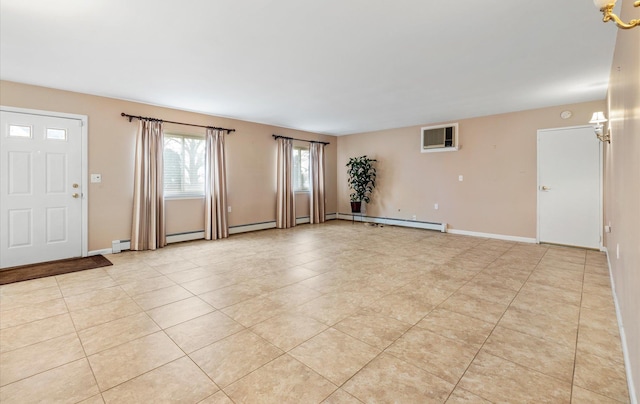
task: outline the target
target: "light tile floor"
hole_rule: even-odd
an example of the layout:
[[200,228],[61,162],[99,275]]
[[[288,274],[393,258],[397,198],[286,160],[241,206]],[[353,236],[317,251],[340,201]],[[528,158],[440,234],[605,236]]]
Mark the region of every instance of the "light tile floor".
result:
[[0,287],[0,402],[5,403],[56,402],[82,403],[123,402],[239,403],[508,402],[518,403],[629,402],[623,359],[605,255],[581,249],[516,243],[394,227],[375,227],[335,220],[322,225],[304,225],[288,230],[271,230],[232,236],[225,240],[181,243],[153,252],[128,252],[109,256],[113,266]]

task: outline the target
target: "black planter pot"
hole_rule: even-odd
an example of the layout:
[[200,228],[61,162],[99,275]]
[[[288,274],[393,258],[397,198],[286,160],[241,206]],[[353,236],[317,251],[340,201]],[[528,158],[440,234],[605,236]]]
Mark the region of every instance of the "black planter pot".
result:
[[359,202],[351,202],[351,209],[352,213],[361,213],[361,201],[357,201]]

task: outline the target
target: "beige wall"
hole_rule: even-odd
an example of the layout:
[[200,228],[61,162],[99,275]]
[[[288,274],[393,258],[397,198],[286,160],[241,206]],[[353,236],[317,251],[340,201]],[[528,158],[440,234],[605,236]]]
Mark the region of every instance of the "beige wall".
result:
[[[629,30],[618,30],[617,40],[611,72],[608,102],[608,116],[612,134],[612,144],[605,146],[605,208],[604,217],[605,223],[611,223],[612,232],[605,235],[605,245],[608,250],[610,263],[624,330],[635,394],[640,394],[640,197],[640,27]],[[626,22],[638,13],[633,9],[631,1],[624,1],[622,8],[622,17]],[[618,246],[621,256],[617,258],[616,251]]]
[[[0,105],[85,115],[89,116],[89,173],[102,173],[102,184],[89,184],[89,251],[110,248],[112,239],[130,239],[133,181],[133,167],[137,121],[130,123],[119,113],[156,117],[168,120],[205,125],[211,125],[237,129],[234,133],[227,137],[226,149],[227,155],[228,202],[232,209],[229,218],[230,226],[275,221],[275,184],[276,144],[271,135],[275,133],[297,138],[330,142],[326,150],[326,165],[327,213],[336,212],[336,156],[337,144],[336,137],[303,132],[254,123],[217,117],[113,99],[10,82],[2,81],[0,85]],[[167,229],[169,234],[203,229],[202,200],[172,200],[167,205]],[[165,129],[172,132],[185,133],[198,133],[198,128],[167,125]],[[301,204],[297,216],[308,216],[308,205]]]
[[[340,137],[338,141],[338,212],[350,213],[345,164],[349,157],[365,154],[377,160],[377,186],[367,210],[368,215],[387,218],[410,219],[415,215],[417,220],[448,224],[452,229],[529,238],[536,238],[536,141],[538,129],[586,125],[593,111],[604,110],[605,101],[598,101],[468,119],[458,120],[460,150],[455,152],[420,153],[420,126],[395,129]],[[565,121],[559,117],[562,110],[572,110],[573,116]],[[460,174],[464,177],[461,183],[458,179]],[[436,202],[440,210],[433,209]]]

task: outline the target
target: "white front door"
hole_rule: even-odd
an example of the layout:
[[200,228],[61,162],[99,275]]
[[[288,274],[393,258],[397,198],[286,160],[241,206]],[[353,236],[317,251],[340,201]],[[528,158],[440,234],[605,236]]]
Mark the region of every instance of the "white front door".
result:
[[595,136],[593,126],[544,130],[539,130],[537,147],[538,159],[538,241],[542,242],[590,248],[601,248],[601,151],[600,142]]
[[83,256],[82,152],[82,120],[2,111],[0,117],[1,127],[0,144],[0,268]]

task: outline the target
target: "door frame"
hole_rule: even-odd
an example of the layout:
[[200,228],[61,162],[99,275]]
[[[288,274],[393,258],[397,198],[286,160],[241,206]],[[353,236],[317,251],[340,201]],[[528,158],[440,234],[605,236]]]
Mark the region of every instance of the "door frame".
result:
[[32,115],[36,115],[48,117],[72,119],[79,120],[81,124],[81,184],[82,188],[81,201],[81,241],[82,257],[88,257],[88,199],[89,195],[88,188],[88,115],[83,115],[66,113],[15,107],[0,105],[0,111]]
[[[536,139],[536,243],[540,245],[540,167],[541,165],[540,156],[538,152],[538,147],[541,132],[547,132],[563,130],[578,129],[588,128],[593,129],[593,125],[579,125],[577,126],[560,127],[554,128],[538,129]],[[599,224],[599,247],[600,251],[606,251],[604,246],[603,223],[604,192],[603,187],[603,172],[604,164],[603,145],[600,140],[598,149],[599,159],[599,195],[598,199],[599,207],[599,216],[598,220]]]

